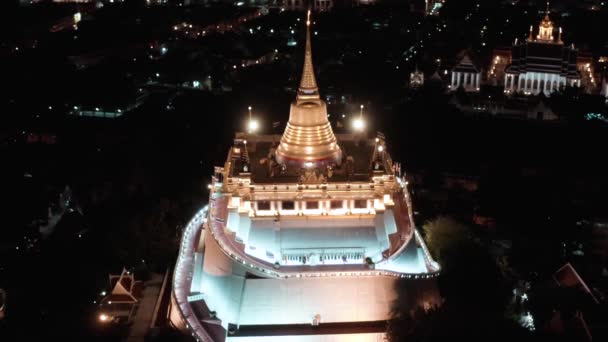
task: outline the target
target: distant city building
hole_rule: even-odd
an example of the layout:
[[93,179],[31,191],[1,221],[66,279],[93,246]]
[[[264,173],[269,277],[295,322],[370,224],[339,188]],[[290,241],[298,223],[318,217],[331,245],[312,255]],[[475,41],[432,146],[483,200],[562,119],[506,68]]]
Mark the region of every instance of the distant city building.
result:
[[496,86],[504,84],[504,75],[506,67],[512,62],[511,47],[498,47],[493,50],[491,63],[489,69],[487,73],[487,83],[491,85]]
[[353,7],[354,6],[371,5],[376,3],[379,0],[352,0]]
[[422,86],[424,83],[424,74],[420,71],[417,68],[414,72],[410,73],[410,78],[409,83],[410,87],[415,88]]
[[601,78],[599,74],[596,74],[596,64],[593,57],[589,52],[585,52],[579,51],[576,62],[577,69],[581,77],[580,83],[580,87],[587,93],[592,94],[596,94],[601,91]]
[[478,92],[480,89],[480,83],[481,73],[479,69],[474,65],[469,56],[466,53],[461,60],[452,70],[451,75],[450,90],[455,91],[461,86],[467,92]]
[[533,37],[533,26],[530,27],[530,34],[527,40],[519,43],[516,40],[512,48],[512,61],[505,71],[506,76],[504,81],[505,93],[521,92],[527,95],[537,95],[542,93],[548,96],[553,92],[565,86],[581,86],[581,77],[577,68],[577,57],[578,51],[573,46],[565,46],[561,38],[562,32],[559,27],[557,39],[553,36],[554,26],[549,17],[549,10],[547,6],[546,15],[540,23],[537,35]]
[[306,10],[310,8],[315,11],[319,12],[331,10],[334,6],[334,0],[309,0],[311,1],[303,0],[284,0],[283,7],[287,10],[291,10],[302,11]]
[[143,283],[140,281],[136,281],[133,275],[124,268],[120,275],[110,275],[109,280],[112,290],[110,294],[102,298],[99,311],[98,318],[100,322],[105,323],[113,322],[114,323],[129,323],[133,320],[143,289]]
[[438,10],[442,7],[445,0],[425,0],[425,14],[428,15],[437,15],[439,14]]
[[554,121],[560,119],[548,104],[545,99],[535,97],[519,96],[511,96],[497,100],[480,95],[476,93],[471,93],[465,98],[460,98],[455,94],[449,102],[461,111],[468,114],[488,114],[494,116],[505,118],[527,120]]

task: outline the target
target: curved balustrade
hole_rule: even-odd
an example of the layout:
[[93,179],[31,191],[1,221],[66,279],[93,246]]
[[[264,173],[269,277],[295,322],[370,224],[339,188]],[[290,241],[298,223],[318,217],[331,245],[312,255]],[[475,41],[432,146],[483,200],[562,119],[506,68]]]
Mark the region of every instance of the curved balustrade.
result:
[[[259,272],[267,276],[275,278],[297,278],[320,277],[362,276],[386,276],[402,278],[410,278],[414,279],[434,277],[438,275],[438,269],[436,268],[431,272],[425,274],[415,273],[404,273],[387,270],[353,270],[305,272],[299,271],[293,271],[295,266],[287,266],[288,270],[274,268],[274,265],[263,263],[245,255],[234,246],[224,232],[225,219],[216,215],[217,210],[225,207],[223,205],[218,207],[216,202],[224,199],[221,192],[217,192],[212,195],[209,227],[212,235],[224,253],[234,261]],[[380,265],[391,260],[405,249],[410,238],[390,257],[376,264]],[[408,207],[408,211],[411,211],[411,204],[406,200]],[[410,224],[413,222],[412,218],[409,214]]]
[[179,314],[187,329],[196,340],[200,342],[214,342],[194,313],[188,299],[192,279],[193,267],[193,261],[195,249],[195,240],[198,235],[198,231],[206,221],[209,206],[205,206],[193,217],[184,230],[180,244],[180,248],[173,277],[172,296],[176,305]]
[[[401,273],[387,270],[361,270],[318,272],[311,272],[285,271],[244,256],[240,251],[235,250],[234,246],[227,242],[228,238],[224,233],[225,219],[213,215],[218,208],[216,202],[221,199],[221,193],[212,193],[211,208],[211,214],[209,215],[209,205],[198,211],[185,228],[182,237],[178,256],[173,277],[173,284],[172,295],[180,317],[188,330],[195,339],[200,342],[213,342],[212,338],[207,332],[192,309],[188,300],[192,279],[196,241],[197,234],[204,224],[210,219],[207,226],[224,253],[234,261],[253,269],[269,277],[278,278],[338,277],[347,276],[385,276],[416,279],[436,277],[439,273],[441,267],[433,260],[420,235],[413,224],[411,200],[405,184],[401,184],[408,211],[409,223],[413,230],[413,235],[422,248],[426,264],[431,272],[424,274]],[[392,260],[402,252],[410,241],[410,237],[387,259],[383,260],[379,264]]]

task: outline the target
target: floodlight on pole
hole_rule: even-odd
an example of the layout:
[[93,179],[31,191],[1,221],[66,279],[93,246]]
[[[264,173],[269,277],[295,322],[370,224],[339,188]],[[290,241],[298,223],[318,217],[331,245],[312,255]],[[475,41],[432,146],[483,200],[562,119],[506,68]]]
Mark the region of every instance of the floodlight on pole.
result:
[[248,120],[248,133],[252,133],[256,131],[259,127],[259,125],[257,121],[252,118],[252,106],[248,106],[248,111],[249,115]]
[[357,131],[363,131],[365,127],[365,122],[363,119],[363,111],[364,105],[361,105],[360,108],[360,114],[359,118],[355,119],[353,122],[353,128]]

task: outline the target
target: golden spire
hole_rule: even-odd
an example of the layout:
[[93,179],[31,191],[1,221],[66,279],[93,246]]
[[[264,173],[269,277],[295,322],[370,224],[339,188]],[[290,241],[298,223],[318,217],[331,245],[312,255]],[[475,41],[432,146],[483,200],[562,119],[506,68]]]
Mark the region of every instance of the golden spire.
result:
[[549,16],[550,10],[550,5],[547,0],[547,5],[545,13],[545,16],[541,22],[539,26],[539,33],[537,37],[537,41],[547,42],[551,42],[554,40],[553,33],[553,24]]
[[312,101],[320,99],[317,83],[314,73],[314,69],[312,61],[311,42],[310,27],[311,23],[310,18],[311,12],[309,9],[307,13],[306,30],[306,36],[305,55],[302,76],[298,92],[297,99],[299,101]]
[[295,102],[291,103],[290,117],[276,152],[276,159],[279,164],[288,164],[306,168],[319,167],[326,165],[341,164],[342,152],[328,120],[326,104],[320,97],[315,77],[312,61],[310,31],[310,9],[307,18],[307,30],[305,56],[302,77]]

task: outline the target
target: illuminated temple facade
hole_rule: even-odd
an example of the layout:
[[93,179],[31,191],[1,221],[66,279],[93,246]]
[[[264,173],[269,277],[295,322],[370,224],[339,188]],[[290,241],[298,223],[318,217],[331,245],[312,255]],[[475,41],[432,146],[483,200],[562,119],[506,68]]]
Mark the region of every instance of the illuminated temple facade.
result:
[[[210,205],[197,214],[185,230],[173,280],[171,320],[175,326],[186,331],[200,341],[382,341],[393,303],[399,299],[398,282],[433,282],[441,268],[432,260],[414,225],[409,193],[399,165],[393,162],[387,150],[387,143],[382,135],[370,139],[362,133],[335,134],[327,118],[326,104],[320,97],[313,69],[308,19],[308,28],[303,71],[297,96],[291,107],[289,120],[283,135],[237,133],[224,166],[216,168],[210,187]],[[437,304],[436,297],[422,291],[406,294],[418,301],[417,305]]]
[[516,41],[512,48],[512,60],[505,70],[505,93],[521,92],[527,95],[538,95],[542,93],[547,96],[565,86],[580,86],[581,78],[576,64],[578,51],[572,46],[565,46],[562,40],[562,31],[559,27],[557,39],[554,34],[554,26],[549,17],[549,8],[547,4],[547,11],[539,26],[537,36],[533,35],[533,27],[530,27],[530,33],[528,39],[520,43]]

